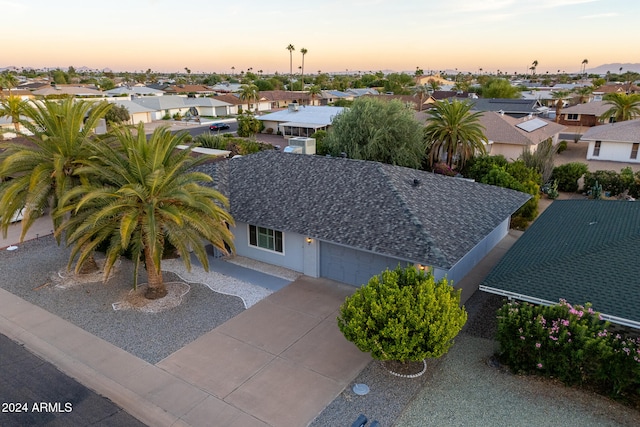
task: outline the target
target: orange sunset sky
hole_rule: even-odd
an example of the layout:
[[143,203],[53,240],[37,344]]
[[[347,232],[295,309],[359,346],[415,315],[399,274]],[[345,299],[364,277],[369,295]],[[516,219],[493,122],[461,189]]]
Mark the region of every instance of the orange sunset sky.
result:
[[578,72],[583,60],[588,59],[588,68],[607,63],[640,63],[640,26],[635,22],[640,14],[640,2],[629,0],[443,0],[329,0],[215,1],[113,0],[109,2],[90,0],[0,0],[3,22],[0,28],[0,67],[86,67],[119,71],[183,72],[186,66],[194,73],[230,73],[231,69],[289,73],[288,44],[294,44],[293,67],[296,71],[301,62],[300,48],[306,48],[305,73],[392,70],[398,71],[458,69],[467,72],[527,72],[533,61],[538,60],[537,73]]

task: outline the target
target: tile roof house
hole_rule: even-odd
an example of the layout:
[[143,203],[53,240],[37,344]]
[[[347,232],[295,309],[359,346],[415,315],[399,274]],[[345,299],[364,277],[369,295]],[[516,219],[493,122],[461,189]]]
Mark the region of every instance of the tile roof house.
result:
[[637,201],[585,200],[557,200],[552,203],[516,242],[480,285],[480,290],[537,304],[552,305],[563,299],[572,304],[592,303],[594,309],[612,322],[640,329],[640,282],[637,269],[638,249],[640,245],[640,205]]
[[314,277],[325,277],[354,285],[364,284],[372,276],[399,265],[414,264],[432,270],[436,277],[446,276],[456,283],[508,233],[510,217],[530,196],[516,191],[412,169],[374,162],[272,151],[265,151],[256,154],[200,166],[200,170],[211,175],[219,190],[230,198],[230,211],[237,223],[233,229],[237,254],[295,270]]
[[484,134],[489,142],[486,148],[489,155],[502,155],[509,160],[515,160],[522,154],[523,150],[533,152],[537,149],[538,144],[550,138],[555,146],[558,142],[558,135],[567,127],[538,117],[526,117],[518,119],[506,115],[495,112],[484,112],[480,118],[480,122],[485,128]]
[[631,163],[640,163],[640,159],[638,153],[640,146],[640,119],[631,120],[603,125],[590,128],[582,135],[581,140],[589,143],[586,160],[600,160],[615,161]]

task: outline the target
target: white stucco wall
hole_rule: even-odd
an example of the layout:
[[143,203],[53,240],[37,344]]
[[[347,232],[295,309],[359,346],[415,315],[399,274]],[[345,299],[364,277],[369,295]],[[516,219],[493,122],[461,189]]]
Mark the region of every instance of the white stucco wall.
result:
[[598,156],[594,156],[593,154],[595,146],[595,141],[590,141],[587,153],[587,160],[595,160],[614,161],[632,163],[640,163],[640,153],[636,159],[631,159],[632,143],[624,142],[615,142],[601,141],[600,151]]

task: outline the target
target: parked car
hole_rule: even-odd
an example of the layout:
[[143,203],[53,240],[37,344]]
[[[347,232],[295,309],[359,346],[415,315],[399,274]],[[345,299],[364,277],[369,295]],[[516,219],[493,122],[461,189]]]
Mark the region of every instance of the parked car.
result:
[[229,124],[220,122],[222,123],[214,123],[209,126],[210,131],[216,131],[228,129],[230,128]]
[[16,211],[12,217],[11,220],[12,223],[21,221],[23,219],[24,213],[24,207],[23,209]]

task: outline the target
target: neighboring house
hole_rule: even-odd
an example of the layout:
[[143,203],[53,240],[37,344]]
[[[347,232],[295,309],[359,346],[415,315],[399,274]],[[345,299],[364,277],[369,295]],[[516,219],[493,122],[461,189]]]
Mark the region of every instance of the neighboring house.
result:
[[568,126],[580,126],[591,127],[604,123],[598,118],[610,108],[610,105],[605,101],[592,101],[583,104],[579,104],[562,109],[560,116],[559,123]]
[[330,105],[340,100],[349,101],[353,101],[356,96],[352,93],[345,92],[337,90],[322,90],[321,93],[321,105]]
[[460,101],[470,98],[477,98],[477,94],[470,92],[459,91],[453,90],[436,90],[431,93],[432,98],[437,101],[442,100],[452,100],[454,99]]
[[223,116],[228,116],[233,114],[233,105],[217,98],[218,97],[199,97],[197,98],[188,98],[184,99],[185,105],[196,108],[200,116],[218,117]]
[[308,137],[318,130],[326,130],[331,124],[335,116],[339,114],[343,111],[343,107],[323,106],[301,106],[291,103],[287,109],[256,117],[264,123],[265,131],[275,133],[280,132],[287,139],[291,137]]
[[638,283],[637,252],[640,245],[640,206],[639,202],[582,199],[584,200],[555,200],[513,245],[482,283],[480,290],[536,304],[553,305],[563,299],[572,304],[592,303],[593,309],[602,313],[604,318],[614,323],[640,329],[640,287]]
[[162,90],[156,89],[150,87],[144,86],[122,86],[104,92],[106,96],[115,97],[122,97],[127,96],[130,98],[142,96],[162,96],[166,93]]
[[640,119],[637,119],[593,127],[589,129],[582,135],[581,140],[589,143],[586,160],[599,160],[614,161],[630,163],[640,163],[640,158],[638,155],[640,144]]
[[129,113],[130,119],[129,124],[137,125],[139,123],[149,123],[153,121],[153,115],[156,110],[144,106],[127,99],[118,99],[110,101],[114,104],[125,107]]
[[222,82],[210,87],[214,92],[218,94],[231,93],[239,92],[241,89],[242,84],[240,83],[236,83]]
[[529,116],[519,119],[495,112],[484,112],[480,118],[480,122],[485,128],[484,133],[488,141],[486,148],[489,155],[502,155],[509,160],[514,160],[521,156],[524,151],[534,152],[540,143],[551,138],[553,145],[557,145],[559,133],[565,129],[565,126],[537,117]]
[[242,111],[243,105],[247,105],[244,101],[240,100],[236,94],[227,93],[216,95],[211,98],[229,104],[229,115],[236,115]]
[[[230,211],[236,223],[232,230],[238,255],[285,267],[313,277],[323,277],[358,286],[388,268],[411,264],[433,272],[436,278],[446,277],[456,284],[508,233],[510,216],[531,197],[516,191],[422,171],[375,162],[321,156],[285,153],[272,150],[225,161],[203,165],[198,169],[211,175],[219,190],[230,199]],[[467,299],[474,290],[464,290]]]
[[346,90],[346,92],[354,95],[355,97],[359,97],[365,95],[379,95],[379,93],[376,89],[372,88],[351,88]]
[[275,90],[271,91],[260,91],[259,95],[260,95],[261,102],[267,102],[271,104],[269,110],[273,110],[281,108],[287,108],[292,103],[296,103],[299,105],[308,105],[310,102],[310,97],[308,93],[304,92],[294,91]]
[[194,107],[200,116],[223,116],[230,115],[232,108],[231,104],[212,98],[190,98],[179,96],[164,95],[166,96],[141,97],[132,99],[133,102],[152,110],[151,117],[152,120],[160,120],[167,115],[172,116],[177,113],[184,117]]
[[208,86],[202,85],[180,84],[178,85],[172,85],[164,89],[164,92],[168,95],[176,95],[181,94],[195,96],[202,96],[213,95],[217,92]]
[[529,100],[525,99],[511,99],[489,98],[471,98],[466,101],[473,104],[473,110],[480,111],[491,111],[503,113],[512,117],[521,118],[530,115],[537,115],[540,113],[539,108],[542,106],[537,99],[533,99]]
[[83,86],[58,85],[47,87],[35,90],[31,93],[38,97],[59,96],[63,95],[77,97],[104,97],[105,93],[99,90]]

